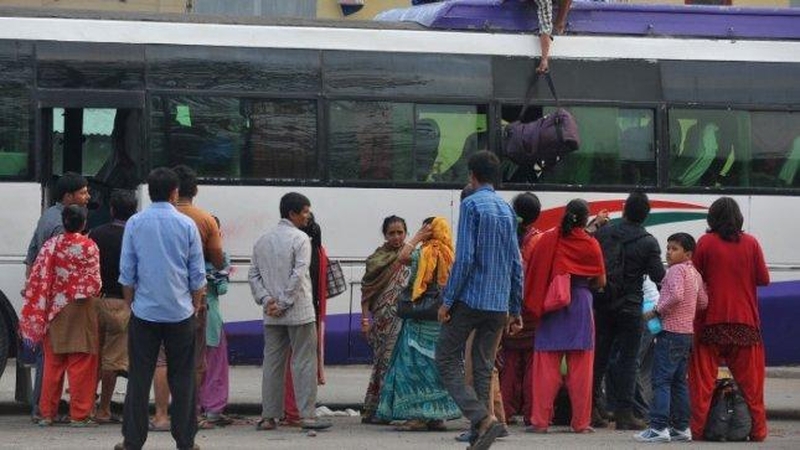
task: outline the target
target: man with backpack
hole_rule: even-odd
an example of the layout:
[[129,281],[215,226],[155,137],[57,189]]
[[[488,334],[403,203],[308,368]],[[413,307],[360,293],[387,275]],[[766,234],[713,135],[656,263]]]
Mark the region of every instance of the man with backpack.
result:
[[602,228],[595,235],[602,247],[607,275],[607,285],[602,291],[596,292],[594,298],[596,337],[595,345],[593,426],[600,427],[608,426],[603,399],[603,381],[607,371],[611,350],[616,346],[619,352],[617,362],[621,376],[617,383],[619,389],[618,400],[614,414],[617,430],[638,430],[646,428],[646,424],[633,415],[633,401],[637,368],[636,364],[642,332],[642,304],[643,300],[642,283],[644,275],[648,275],[654,282],[659,283],[665,274],[658,241],[644,229],[643,224],[650,211],[649,198],[642,192],[632,192],[625,201],[622,220]]

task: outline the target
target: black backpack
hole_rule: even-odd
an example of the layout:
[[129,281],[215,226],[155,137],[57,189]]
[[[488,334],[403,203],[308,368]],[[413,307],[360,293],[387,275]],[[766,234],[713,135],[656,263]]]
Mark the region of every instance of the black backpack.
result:
[[748,406],[735,381],[730,378],[717,380],[704,432],[704,439],[710,441],[744,441],[748,439],[752,429],[752,418]]
[[624,239],[620,234],[620,230],[612,230],[609,237],[600,242],[604,260],[606,275],[606,284],[604,288],[595,292],[594,297],[595,306],[610,310],[615,310],[624,303],[625,297],[625,262],[626,256],[625,249],[627,245],[646,236],[651,236],[645,231],[632,237]]

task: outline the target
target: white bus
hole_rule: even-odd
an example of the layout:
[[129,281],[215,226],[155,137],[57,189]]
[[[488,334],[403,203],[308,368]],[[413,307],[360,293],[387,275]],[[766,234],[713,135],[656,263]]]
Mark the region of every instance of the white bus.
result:
[[[133,174],[142,207],[148,203],[143,179],[150,168],[186,163],[202,177],[197,203],[221,219],[225,248],[234,261],[233,286],[221,303],[233,363],[258,363],[261,356],[261,309],[254,304],[245,278],[256,237],[278,222],[278,199],[288,191],[299,191],[310,197],[330,258],[342,261],[350,288],[328,303],[327,362],[333,364],[369,361],[369,349],[359,333],[361,279],[365,258],[384,241],[379,229],[385,215],[404,216],[412,233],[425,217],[439,214],[457,225],[459,191],[467,180],[466,159],[480,148],[502,153],[502,126],[517,117],[535,68],[539,41],[529,34],[435,30],[414,24],[227,21],[218,23],[180,16],[51,15],[0,9],[0,204],[6,205],[0,224],[0,369],[16,352],[16,318],[21,306],[25,251],[42,209],[53,203],[48,187],[64,171],[78,171],[90,179],[93,196],[102,204],[89,219],[94,225],[108,219],[104,204],[111,188],[126,188],[123,174]],[[743,209],[746,229],[760,238],[775,284],[761,293],[768,364],[800,363],[791,346],[800,332],[788,319],[800,309],[800,252],[795,240],[800,219],[800,82],[800,42],[795,38],[742,38],[638,35],[582,34],[557,37],[550,67],[562,102],[580,122],[582,147],[544,170],[505,162],[501,194],[508,199],[527,189],[540,195],[544,209],[539,227],[557,223],[562,205],[575,196],[590,200],[593,210],[608,209],[618,219],[624,198],[633,187],[644,188],[654,202],[648,229],[663,243],[668,234],[680,230],[698,236],[705,231],[705,209],[722,194],[735,197]],[[536,88],[529,119],[544,115],[556,104],[542,85]],[[800,30],[796,14],[786,29]],[[756,13],[734,10],[742,18]]]

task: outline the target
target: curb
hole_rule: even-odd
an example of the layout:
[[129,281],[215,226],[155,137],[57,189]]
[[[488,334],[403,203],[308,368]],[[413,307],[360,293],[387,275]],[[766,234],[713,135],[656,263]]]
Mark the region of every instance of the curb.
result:
[[765,372],[765,376],[768,380],[770,378],[785,379],[800,379],[800,367],[772,367],[774,368],[767,367]]

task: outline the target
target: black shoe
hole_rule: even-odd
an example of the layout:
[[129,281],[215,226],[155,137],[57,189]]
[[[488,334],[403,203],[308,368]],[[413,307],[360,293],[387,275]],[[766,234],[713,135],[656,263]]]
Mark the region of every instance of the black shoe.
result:
[[632,412],[628,410],[629,411],[618,411],[616,414],[616,430],[643,430],[647,428],[647,424],[642,420],[634,416]]
[[593,408],[591,418],[591,426],[595,428],[607,428],[609,425],[609,421],[606,419],[604,414],[597,408]]
[[495,420],[489,426],[482,434],[479,433],[477,437],[470,447],[468,447],[468,450],[488,450],[494,442],[503,432],[505,428],[503,424]]

